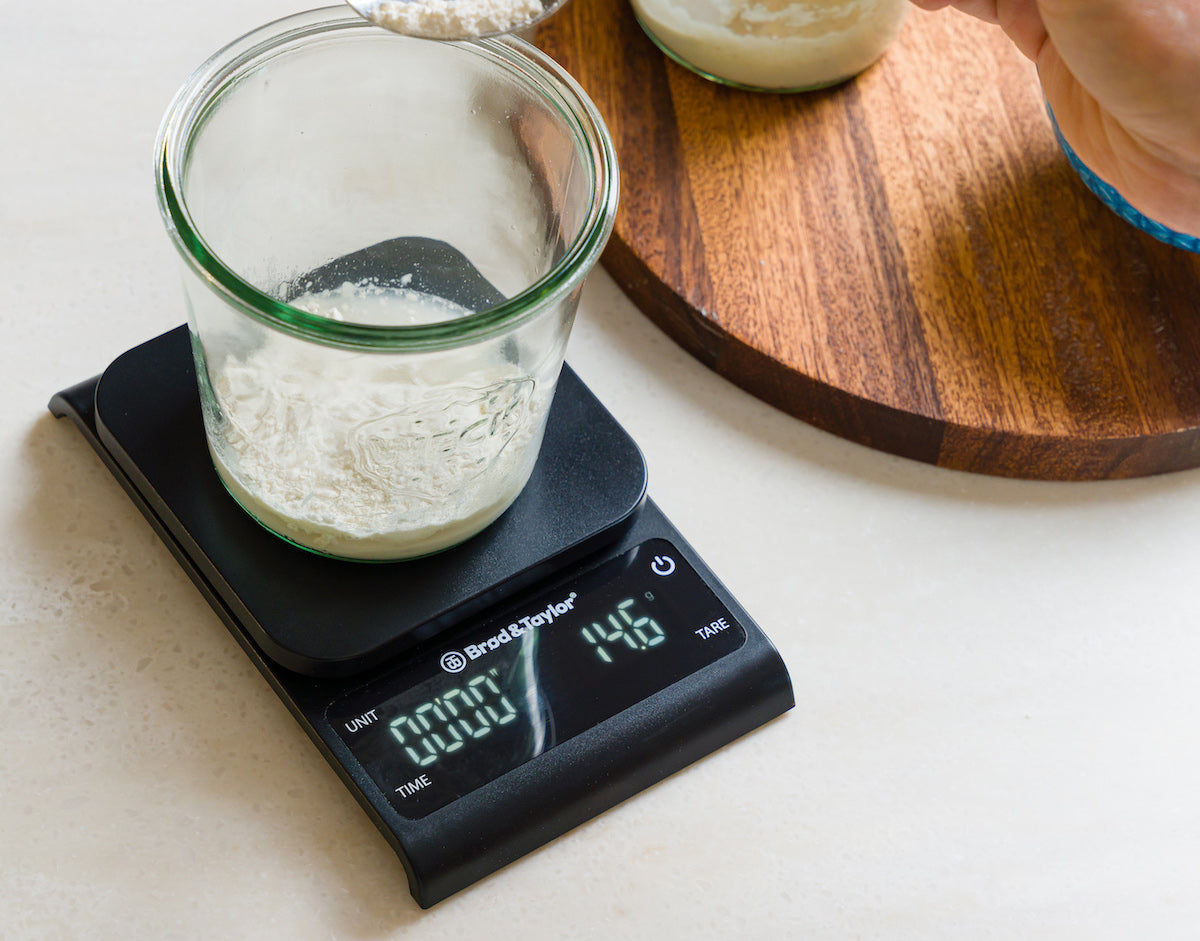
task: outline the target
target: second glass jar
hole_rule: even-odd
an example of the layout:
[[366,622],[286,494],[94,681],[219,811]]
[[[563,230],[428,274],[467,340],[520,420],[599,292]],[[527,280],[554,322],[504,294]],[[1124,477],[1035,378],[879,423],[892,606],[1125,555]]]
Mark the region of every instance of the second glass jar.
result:
[[754,90],[778,92],[811,90],[840,83],[863,71],[880,58],[898,34],[910,0],[631,0],[634,11],[645,32],[668,56],[693,71],[718,82]]

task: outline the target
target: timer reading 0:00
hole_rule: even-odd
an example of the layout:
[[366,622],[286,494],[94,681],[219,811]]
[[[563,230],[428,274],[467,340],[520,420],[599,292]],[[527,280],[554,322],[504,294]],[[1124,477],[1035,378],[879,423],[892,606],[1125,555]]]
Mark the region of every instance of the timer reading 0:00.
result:
[[469,740],[484,738],[496,727],[507,725],[517,718],[518,711],[493,680],[499,671],[494,668],[487,673],[474,677],[462,687],[451,689],[440,696],[421,704],[409,714],[394,718],[389,725],[392,734],[416,766],[425,767],[435,762],[442,754],[451,754],[463,748]]

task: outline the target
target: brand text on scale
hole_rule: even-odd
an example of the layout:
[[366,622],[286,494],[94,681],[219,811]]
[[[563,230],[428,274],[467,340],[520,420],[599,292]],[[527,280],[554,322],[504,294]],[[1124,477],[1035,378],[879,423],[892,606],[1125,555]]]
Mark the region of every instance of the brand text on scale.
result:
[[540,612],[519,618],[508,625],[496,634],[477,644],[467,644],[463,649],[467,657],[473,661],[493,650],[499,649],[500,646],[524,635],[527,631],[552,624],[556,618],[573,611],[577,594],[573,591],[560,603],[551,602]]

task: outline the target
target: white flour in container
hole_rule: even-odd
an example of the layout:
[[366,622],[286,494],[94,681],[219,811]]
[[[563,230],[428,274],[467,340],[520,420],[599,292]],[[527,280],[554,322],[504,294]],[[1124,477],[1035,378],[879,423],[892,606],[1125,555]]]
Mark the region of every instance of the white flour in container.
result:
[[[212,447],[215,465],[226,486],[247,511],[271,529],[296,543],[334,556],[375,560],[413,558],[455,545],[487,526],[509,506],[524,486],[537,454],[552,390],[501,357],[494,346],[401,357],[367,353],[336,352],[271,332],[262,345],[243,357],[230,356],[211,369],[213,390],[225,424],[224,447]],[[357,322],[379,321],[384,310],[394,324],[399,310],[411,323],[445,319],[452,304],[409,290],[365,291],[346,285],[339,291],[307,296],[291,303],[316,313]]]
[[820,87],[846,79],[867,68],[881,56],[900,31],[910,0],[631,0],[639,21],[655,40],[693,68],[714,77],[753,88],[786,90]]
[[518,29],[530,23],[543,13],[541,0],[377,0],[370,3],[355,3],[356,8],[378,25],[407,35],[438,39],[463,39]]

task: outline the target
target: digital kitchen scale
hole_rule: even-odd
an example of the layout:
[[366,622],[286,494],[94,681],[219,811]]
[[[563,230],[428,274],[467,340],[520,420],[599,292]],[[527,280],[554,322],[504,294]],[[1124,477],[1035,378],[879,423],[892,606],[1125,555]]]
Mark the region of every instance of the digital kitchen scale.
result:
[[568,367],[564,367],[538,463],[523,494],[497,522],[467,543],[432,557],[403,563],[369,564],[333,560],[295,548],[259,526],[230,498],[213,469],[206,446],[187,327],[180,327],[120,356],[102,375],[61,392],[49,404],[53,414],[73,420],[397,852],[418,905],[430,906],[793,707],[793,694],[786,668],[769,640],[646,495],[646,470],[637,446]]

